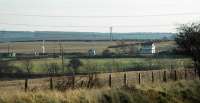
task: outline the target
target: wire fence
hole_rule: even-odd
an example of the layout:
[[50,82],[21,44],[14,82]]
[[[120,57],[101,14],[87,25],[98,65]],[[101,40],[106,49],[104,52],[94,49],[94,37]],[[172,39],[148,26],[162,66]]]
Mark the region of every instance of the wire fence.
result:
[[118,87],[129,86],[129,87],[140,84],[159,83],[166,83],[170,81],[187,80],[191,80],[199,78],[196,69],[176,69],[172,70],[161,70],[141,71],[121,72],[112,73],[94,74],[83,75],[69,76],[49,77],[37,79],[30,79],[26,78],[25,80],[21,79],[22,80],[1,81],[0,84],[0,90],[4,89],[8,89],[10,90],[14,89],[21,90],[29,91],[48,90],[58,90],[63,91],[68,89],[85,88],[94,88],[109,87],[113,88],[114,87]]

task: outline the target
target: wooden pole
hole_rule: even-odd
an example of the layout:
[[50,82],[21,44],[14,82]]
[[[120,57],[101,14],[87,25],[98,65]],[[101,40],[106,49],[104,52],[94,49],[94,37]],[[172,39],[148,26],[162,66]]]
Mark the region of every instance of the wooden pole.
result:
[[124,86],[127,86],[127,76],[125,72],[124,75]]
[[63,45],[62,47],[62,70],[64,74],[64,54]]
[[184,76],[186,81],[187,79],[187,69],[185,69],[185,75]]
[[28,78],[26,78],[25,81],[25,92],[27,92],[28,88]]
[[73,75],[72,78],[72,88],[75,88],[75,75]]
[[163,81],[166,82],[167,82],[166,70],[165,72],[164,70]]
[[197,75],[197,69],[195,67],[194,73],[195,71],[195,74],[194,77],[195,75],[194,79],[196,79]]
[[109,74],[109,85],[110,89],[112,85],[111,82],[111,78],[112,80],[111,74]]
[[152,72],[152,83],[154,83],[154,72]]
[[53,90],[53,78],[51,76],[50,81],[50,89]]
[[113,27],[110,27],[110,41],[114,40],[113,39],[112,33]]
[[177,81],[177,72],[178,71],[174,70],[174,80]]
[[138,81],[140,85],[141,83],[141,73],[139,73],[138,77]]

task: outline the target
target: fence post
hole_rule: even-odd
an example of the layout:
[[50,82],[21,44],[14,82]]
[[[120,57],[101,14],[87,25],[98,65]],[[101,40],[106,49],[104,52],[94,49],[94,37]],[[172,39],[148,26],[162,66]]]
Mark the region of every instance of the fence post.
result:
[[124,86],[127,86],[127,76],[125,72],[124,75]]
[[72,88],[75,88],[75,75],[73,75],[72,78]]
[[53,90],[53,78],[51,76],[50,81],[50,89]]
[[164,70],[163,81],[166,82],[167,82],[166,70],[165,72]]
[[138,80],[139,84],[141,84],[141,73],[139,73],[138,77],[139,75]]
[[174,80],[177,81],[177,72],[178,71],[174,70]]
[[109,87],[111,87],[112,86],[111,82],[112,76],[111,78],[111,74],[109,74]]
[[184,76],[186,81],[187,79],[187,69],[185,69],[185,75]]
[[195,67],[195,75],[194,79],[198,78],[197,77],[197,69]]
[[154,83],[154,72],[152,72],[152,83]]
[[26,78],[25,81],[25,92],[27,92],[28,86],[28,78]]

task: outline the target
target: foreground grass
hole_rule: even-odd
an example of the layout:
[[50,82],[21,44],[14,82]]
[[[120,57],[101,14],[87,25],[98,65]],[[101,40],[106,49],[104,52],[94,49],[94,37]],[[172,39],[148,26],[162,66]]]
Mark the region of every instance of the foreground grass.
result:
[[200,93],[199,95],[200,89],[200,81],[196,80],[194,81],[187,81],[171,82],[160,84],[151,84],[149,85],[145,84],[141,85],[137,85],[133,87],[119,88],[105,88],[95,89],[97,88],[89,89],[82,89],[68,90],[64,92],[54,91],[49,91],[29,92],[27,93],[19,91],[1,91],[0,99],[0,103],[199,103],[200,101]]

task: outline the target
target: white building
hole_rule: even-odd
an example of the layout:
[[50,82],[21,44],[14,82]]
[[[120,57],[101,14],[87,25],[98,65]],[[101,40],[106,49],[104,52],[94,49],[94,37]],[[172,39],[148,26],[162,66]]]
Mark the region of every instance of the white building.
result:
[[141,47],[139,52],[141,53],[139,54],[152,54],[156,53],[156,47],[154,43],[152,42],[144,42],[146,43],[141,43]]
[[88,51],[88,55],[91,56],[95,56],[96,54],[96,50],[94,49],[89,49]]
[[45,52],[45,41],[43,39],[42,50],[43,55]]

